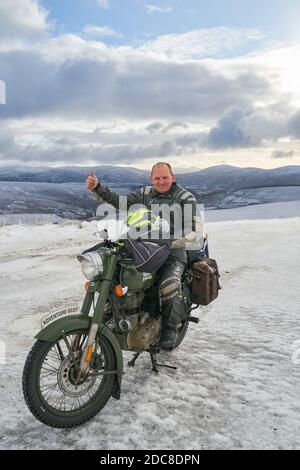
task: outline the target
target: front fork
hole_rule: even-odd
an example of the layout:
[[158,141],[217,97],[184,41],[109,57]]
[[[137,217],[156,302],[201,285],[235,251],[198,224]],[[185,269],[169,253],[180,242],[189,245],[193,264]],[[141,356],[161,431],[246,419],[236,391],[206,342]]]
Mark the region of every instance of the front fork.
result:
[[[97,301],[95,308],[92,322],[90,328],[86,347],[85,347],[81,358],[78,375],[78,379],[82,379],[86,374],[93,355],[93,351],[96,337],[99,327],[99,325],[103,317],[105,306],[110,290],[114,274],[117,261],[117,257],[116,253],[111,252],[110,256],[104,279],[101,282],[101,290],[99,295]],[[87,300],[87,304],[85,302],[83,307],[84,309],[87,305],[91,306],[91,300]]]

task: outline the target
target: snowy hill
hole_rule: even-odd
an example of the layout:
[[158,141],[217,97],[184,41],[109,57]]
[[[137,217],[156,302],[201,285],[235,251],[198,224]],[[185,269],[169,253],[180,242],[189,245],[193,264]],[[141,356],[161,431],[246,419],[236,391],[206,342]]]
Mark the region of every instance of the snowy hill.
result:
[[[10,167],[0,167],[0,181],[36,182],[57,183],[67,183],[72,182],[79,183],[83,183],[87,177],[91,172],[91,168],[85,167],[68,167],[70,166],[56,168],[42,167],[12,166]],[[120,183],[124,183],[125,182],[129,184],[139,182],[140,185],[149,183],[149,172],[133,168],[110,166],[102,166],[100,167],[93,167],[93,170],[100,175],[103,182]]]
[[[4,216],[8,214],[54,214],[63,218],[77,218],[86,219],[93,216],[99,204],[82,183],[67,183],[63,184],[49,183],[21,182],[0,182],[0,215]],[[113,189],[121,194],[125,194],[129,192],[129,187],[116,186],[110,185]]]
[[218,165],[220,166],[211,167],[193,174],[182,175],[182,183],[194,191],[198,194],[198,200],[208,208],[213,208],[222,209],[245,206],[255,204],[290,201],[300,199],[300,166],[289,166],[268,170],[256,168],[239,168],[228,165]]
[[[89,423],[77,429],[64,431],[47,428],[33,418],[23,401],[21,379],[24,362],[44,315],[70,304],[81,304],[83,297],[83,278],[75,255],[95,242],[93,223],[67,224],[23,225],[0,227],[0,277],[2,362],[0,358],[0,398],[6,409],[0,418],[0,449],[7,449],[197,449],[297,449],[300,445],[299,382],[300,378],[299,275],[299,242],[300,220],[290,209],[290,218],[283,219],[273,206],[270,220],[255,220],[254,206],[250,208],[253,220],[220,220],[207,223],[211,256],[217,259],[220,265],[222,289],[217,300],[209,306],[199,309],[200,324],[190,324],[186,338],[178,350],[171,353],[162,353],[159,362],[176,365],[177,371],[162,368],[158,376],[151,374],[149,357],[143,353],[132,370],[125,365],[132,354],[125,353],[125,364],[121,400],[111,399],[101,413]],[[243,209],[235,209],[236,214],[242,217]],[[289,204],[285,202],[285,214]]]
[[[98,204],[85,187],[84,182],[90,170],[86,168],[69,167],[54,169],[44,168],[14,167],[0,168],[0,213],[4,216],[10,214],[53,214],[65,218],[79,218],[86,219],[93,216]],[[272,170],[264,170],[253,168],[238,168],[227,165],[221,165],[197,172],[178,175],[177,179],[179,183],[193,192],[200,203],[204,205],[206,209],[225,209],[260,204],[300,200],[300,167],[296,166],[283,167]],[[109,185],[112,190],[125,195],[149,183],[149,173],[144,171],[128,168],[107,166],[96,169],[101,181]]]
[[[283,186],[300,186],[300,166],[294,165],[278,168],[268,170],[256,168],[241,168],[229,165],[216,165],[203,170],[178,174],[177,179],[180,184],[187,185],[202,191],[208,191],[217,188],[225,190],[235,190],[249,188]],[[63,183],[73,182],[84,183],[85,179],[91,173],[91,168],[85,167],[60,167],[56,168],[42,167],[12,166],[10,167],[0,167],[0,181]],[[118,184],[120,183],[145,185],[149,183],[149,171],[123,167],[113,166],[102,166],[93,168],[104,183]]]

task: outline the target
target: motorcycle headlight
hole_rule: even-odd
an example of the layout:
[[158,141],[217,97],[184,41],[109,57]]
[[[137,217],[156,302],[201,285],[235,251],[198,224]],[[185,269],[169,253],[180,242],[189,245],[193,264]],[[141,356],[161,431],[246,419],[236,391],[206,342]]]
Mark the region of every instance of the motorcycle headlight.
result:
[[78,261],[80,261],[81,265],[81,269],[83,274],[87,279],[91,281],[92,280],[97,276],[101,274],[103,274],[104,269],[103,262],[102,258],[99,253],[95,252],[90,252],[83,255],[81,255],[77,256]]

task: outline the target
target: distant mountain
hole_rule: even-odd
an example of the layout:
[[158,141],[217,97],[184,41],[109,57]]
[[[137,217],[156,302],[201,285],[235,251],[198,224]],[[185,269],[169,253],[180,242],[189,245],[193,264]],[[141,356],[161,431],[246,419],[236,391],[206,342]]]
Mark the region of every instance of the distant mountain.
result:
[[242,168],[226,165],[219,165],[192,173],[182,174],[178,178],[182,183],[199,188],[201,188],[201,192],[211,191],[215,188],[227,190],[233,190],[247,188],[269,187],[274,186],[295,186],[300,185],[300,166],[287,166],[274,169]]
[[[216,189],[233,190],[245,188],[280,186],[295,186],[300,185],[300,166],[288,166],[269,170],[254,168],[241,168],[228,165],[218,165],[203,170],[179,174],[176,178],[180,184],[196,188],[204,193]],[[79,182],[83,182],[93,169],[101,180],[106,183],[139,184],[149,184],[149,171],[132,168],[114,166],[84,167],[57,167],[59,168],[18,166],[16,167],[0,167],[0,181],[20,181],[55,183]]]
[[123,183],[125,182],[129,184],[140,182],[145,185],[149,180],[149,172],[133,168],[108,166],[94,167],[61,167],[57,168],[41,167],[32,167],[18,166],[16,167],[0,167],[0,181],[37,182],[53,183],[84,182],[93,169],[103,182],[112,183]]
[[198,200],[202,202],[207,208],[225,208],[272,202],[281,202],[300,199],[300,166],[288,166],[269,170],[254,168],[242,168],[226,165],[218,165],[198,172],[180,175],[178,178],[181,184],[194,192]]
[[[50,168],[44,167],[35,168],[31,167],[0,167],[0,214],[16,214],[20,213],[55,214],[61,217],[72,217],[85,218],[93,216],[98,204],[85,187],[84,183],[86,178],[91,172],[91,168],[75,167]],[[223,209],[272,202],[280,202],[296,200],[300,200],[300,166],[289,166],[268,170],[264,170],[256,168],[242,168],[226,165],[220,165],[203,170],[178,175],[177,181],[194,193],[198,201],[204,204],[206,209]],[[133,168],[129,168],[109,166],[102,166],[93,168],[101,181],[120,194],[127,194],[149,183],[149,172]]]

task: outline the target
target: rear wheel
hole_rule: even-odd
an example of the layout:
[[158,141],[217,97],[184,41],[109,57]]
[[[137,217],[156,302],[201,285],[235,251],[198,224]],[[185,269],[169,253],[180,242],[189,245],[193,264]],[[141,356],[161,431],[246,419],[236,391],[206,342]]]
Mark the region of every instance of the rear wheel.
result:
[[55,343],[37,341],[28,355],[23,372],[23,393],[28,407],[34,416],[43,423],[50,426],[60,428],[68,428],[82,424],[93,418],[105,405],[115,389],[117,379],[116,372],[116,357],[112,346],[105,336],[97,336],[92,359],[86,376],[82,380],[77,379],[78,365],[87,342],[88,331],[84,330],[76,330],[59,339]]
[[181,343],[185,337],[186,334],[188,329],[189,323],[188,317],[186,320],[181,323],[181,325],[178,330],[178,333],[174,348],[177,348]]
[[178,329],[178,333],[174,348],[177,348],[181,343],[185,337],[188,329],[189,324],[189,320],[191,313],[191,307],[192,303],[190,297],[188,286],[185,284],[183,284],[183,289],[182,287],[184,303],[185,317]]

